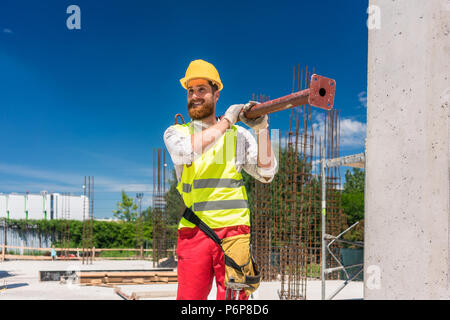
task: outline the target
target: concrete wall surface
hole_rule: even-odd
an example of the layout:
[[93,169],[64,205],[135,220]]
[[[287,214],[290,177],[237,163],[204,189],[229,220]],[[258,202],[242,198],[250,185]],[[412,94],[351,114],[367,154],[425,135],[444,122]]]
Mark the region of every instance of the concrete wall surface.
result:
[[365,217],[365,264],[364,299],[450,299],[449,273],[450,263],[449,256],[450,146],[449,115],[450,82],[449,75],[450,49],[450,0],[369,0],[368,30],[369,36],[368,62],[366,178]]

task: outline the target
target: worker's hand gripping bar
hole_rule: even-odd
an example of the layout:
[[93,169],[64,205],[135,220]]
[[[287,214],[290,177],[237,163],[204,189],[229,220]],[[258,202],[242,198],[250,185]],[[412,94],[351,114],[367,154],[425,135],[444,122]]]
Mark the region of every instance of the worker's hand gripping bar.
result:
[[297,106],[308,104],[312,106],[328,110],[333,108],[336,84],[335,80],[314,74],[311,77],[310,88],[300,91],[291,94],[283,97],[261,103],[254,106],[245,113],[245,116],[250,119],[253,119],[263,115],[288,109]]

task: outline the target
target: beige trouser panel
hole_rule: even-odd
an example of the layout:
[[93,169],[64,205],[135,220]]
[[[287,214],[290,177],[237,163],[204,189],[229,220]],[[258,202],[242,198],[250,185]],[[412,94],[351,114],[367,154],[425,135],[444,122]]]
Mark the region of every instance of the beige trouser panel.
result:
[[242,272],[239,271],[225,264],[225,284],[230,281],[238,283],[246,283],[251,287],[245,290],[247,297],[258,288],[260,283],[260,275],[257,264],[256,264],[251,256],[250,247],[250,234],[243,234],[222,239],[222,246],[224,253],[235,261],[241,268]]

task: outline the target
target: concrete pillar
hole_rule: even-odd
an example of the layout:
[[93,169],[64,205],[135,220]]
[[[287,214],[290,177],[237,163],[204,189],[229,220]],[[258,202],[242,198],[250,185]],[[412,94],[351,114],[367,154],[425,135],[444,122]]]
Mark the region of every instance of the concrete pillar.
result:
[[368,104],[367,123],[365,229],[365,270],[364,299],[450,299],[449,273],[450,263],[449,257],[450,147],[449,108],[450,86],[449,72],[450,52],[450,0],[369,0],[368,90],[367,95]]

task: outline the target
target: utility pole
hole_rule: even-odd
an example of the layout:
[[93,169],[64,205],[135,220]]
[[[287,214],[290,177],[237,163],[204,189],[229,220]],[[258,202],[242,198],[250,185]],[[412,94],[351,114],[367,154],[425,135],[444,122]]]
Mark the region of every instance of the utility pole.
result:
[[136,219],[137,225],[137,245],[140,250],[140,258],[143,259],[144,257],[143,246],[144,240],[143,231],[143,227],[142,206],[142,199],[144,194],[142,193],[136,193],[136,198],[138,202],[139,214],[138,218]]

